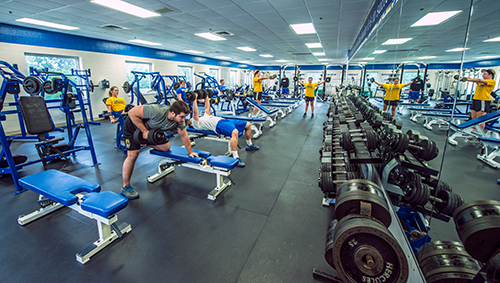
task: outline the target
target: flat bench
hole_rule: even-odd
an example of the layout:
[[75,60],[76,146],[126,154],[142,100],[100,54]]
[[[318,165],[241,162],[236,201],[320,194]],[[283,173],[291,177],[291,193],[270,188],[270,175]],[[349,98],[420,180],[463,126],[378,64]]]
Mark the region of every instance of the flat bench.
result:
[[484,131],[480,125],[480,124],[487,123],[494,124],[500,117],[500,110],[492,112],[477,118],[459,124],[457,123],[450,123],[450,127],[454,132],[452,136],[448,138],[448,142],[453,145],[457,145],[458,143],[456,139],[460,137],[465,139],[473,137],[471,138],[487,137],[490,131],[487,127],[492,125],[486,125]]
[[76,260],[84,265],[95,254],[120,237],[124,234],[131,231],[131,225],[125,223],[117,227],[115,223],[118,219],[116,213],[126,207],[128,203],[128,199],[112,191],[107,191],[101,192],[101,185],[52,169],[22,178],[19,181],[20,185],[40,195],[39,201],[41,208],[27,215],[20,215],[17,222],[21,225],[25,225],[63,207],[68,207],[89,218],[97,220],[99,239],[83,250],[76,254]]
[[399,103],[397,109],[397,113],[402,115],[404,110],[408,110],[408,108],[412,107],[416,108],[423,107],[430,107],[430,104],[426,103],[421,103],[423,104],[418,103],[414,103],[403,102]]
[[186,149],[182,147],[172,146],[169,151],[163,152],[156,150],[150,150],[150,154],[166,157],[158,164],[158,173],[147,177],[148,182],[152,183],[174,171],[174,165],[177,165],[197,170],[208,173],[216,174],[217,186],[209,193],[207,198],[212,201],[216,199],[218,195],[231,185],[231,181],[224,182],[224,176],[229,176],[233,168],[237,166],[238,160],[227,156],[211,156],[211,153],[205,151],[193,150],[195,152],[200,156],[198,157],[190,157]]
[[[449,122],[452,117],[452,113],[422,113],[422,114],[425,118],[424,127],[430,130],[432,130],[432,125],[436,124],[439,127],[445,126],[448,127]],[[469,115],[455,113],[454,115],[453,113],[453,121],[456,123],[460,123],[461,120],[465,120],[470,119]]]
[[252,129],[255,133],[252,137],[256,139],[262,135],[263,129],[263,124],[264,124],[266,120],[265,118],[249,117],[240,116],[222,115],[221,118],[233,120],[239,120],[243,121],[250,122]]
[[[194,140],[199,139],[204,139],[216,141],[221,142],[223,142],[227,144],[228,150],[225,154],[227,155],[231,155],[232,151],[231,150],[230,142],[231,136],[222,135],[217,133],[213,131],[205,130],[198,130],[194,128],[190,127],[186,127],[187,132],[191,135],[189,135],[191,141],[191,145],[194,146],[195,143]],[[239,136],[244,135],[240,131]]]
[[274,127],[276,123],[277,116],[278,112],[282,114],[283,117],[284,113],[284,112],[279,109],[276,108],[272,110],[270,110],[265,107],[261,105],[251,98],[247,97],[246,100],[250,104],[255,107],[259,110],[256,115],[257,116],[253,116],[253,114],[249,114],[249,117],[260,118],[264,118],[269,121],[270,121],[270,123],[269,127]]
[[[478,139],[482,144],[483,145],[482,149],[482,153],[478,154],[477,157],[478,159],[495,168],[500,168],[500,163],[494,160],[496,157],[500,156],[500,139],[491,137],[479,137]],[[493,148],[493,151],[489,152],[489,147]]]

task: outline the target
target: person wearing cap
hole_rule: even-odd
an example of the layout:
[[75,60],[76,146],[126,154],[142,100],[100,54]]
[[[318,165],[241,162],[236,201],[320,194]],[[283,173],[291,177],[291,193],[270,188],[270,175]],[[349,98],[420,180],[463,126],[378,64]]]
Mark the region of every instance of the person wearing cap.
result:
[[[271,76],[260,76],[260,71],[255,69],[253,81],[254,87],[253,93],[254,99],[257,103],[261,104],[262,98],[262,94],[263,90],[262,85],[262,80],[271,78],[269,77]],[[254,107],[253,114],[254,116],[258,113],[258,108]]]
[[[488,112],[491,102],[491,93],[495,86],[496,82],[494,81],[495,71],[492,69],[483,70],[483,79],[477,78],[471,78],[465,77],[466,80],[477,84],[474,95],[472,100],[471,113],[471,119],[475,119],[484,115]],[[485,123],[484,123],[480,125],[483,130],[485,127]]]

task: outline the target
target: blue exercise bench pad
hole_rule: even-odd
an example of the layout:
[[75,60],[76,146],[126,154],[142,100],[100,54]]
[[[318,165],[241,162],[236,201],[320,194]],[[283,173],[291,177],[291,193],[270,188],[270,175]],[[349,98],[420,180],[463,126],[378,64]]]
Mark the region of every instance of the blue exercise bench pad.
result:
[[[431,117],[446,117],[451,118],[451,113],[441,113],[443,114],[437,113],[424,113],[421,115]],[[453,118],[459,118],[466,119],[471,117],[469,115],[461,114],[455,114],[454,113]]]
[[171,146],[169,151],[164,152],[152,149],[150,152],[152,154],[161,156],[181,161],[196,164],[200,164],[203,160],[203,158],[207,158],[211,156],[211,153],[205,151],[195,150],[192,151],[196,153],[200,156],[198,157],[190,157],[186,149],[182,147],[175,146]]
[[230,170],[234,168],[238,164],[238,160],[234,158],[226,156],[220,155],[222,156],[211,156],[207,158],[208,163],[212,166],[226,169]]
[[500,144],[500,139],[488,137],[478,137],[479,140],[482,141],[494,143]]
[[477,118],[473,119],[470,120],[460,124],[456,124],[452,123],[451,124],[457,128],[462,129],[463,129],[476,125],[481,124],[491,119],[500,118],[500,110],[497,110],[497,111],[489,113]]
[[[187,132],[198,134],[208,135],[213,136],[220,136],[220,135],[213,131],[203,130],[198,130],[191,127],[186,127]],[[243,132],[239,132],[238,135],[241,136],[243,135]],[[231,136],[227,136],[225,137],[229,137]]]
[[107,218],[115,214],[124,208],[128,205],[128,199],[114,192],[110,191],[104,191],[99,193],[91,193],[83,196],[81,205],[80,205],[83,210]]
[[251,103],[254,107],[256,107],[262,111],[267,114],[273,114],[277,112],[278,110],[279,109],[275,109],[271,111],[267,109],[261,105],[251,98],[247,97],[246,100]]
[[237,116],[225,115],[221,115],[223,116],[218,116],[225,119],[238,120],[246,121],[251,122],[264,122],[267,120],[264,118],[246,117],[242,116]]
[[438,112],[451,113],[451,109],[442,109],[426,108],[409,108],[407,109],[412,111],[427,112]]
[[403,103],[399,103],[398,105],[405,106],[418,106],[429,107],[430,105],[431,104],[425,103],[426,104],[422,103],[423,104],[417,103],[409,103],[401,102]]
[[86,192],[90,193],[95,192],[100,192],[101,186],[98,184],[61,172],[57,170],[52,169],[22,178],[19,181],[20,185],[50,199],[66,206],[70,206],[78,202],[78,198],[75,194],[82,192]]

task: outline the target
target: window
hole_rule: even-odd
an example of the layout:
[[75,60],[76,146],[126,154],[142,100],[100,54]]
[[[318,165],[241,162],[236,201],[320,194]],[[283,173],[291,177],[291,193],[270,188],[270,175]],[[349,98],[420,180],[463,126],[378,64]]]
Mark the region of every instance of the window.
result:
[[[133,73],[132,75],[132,71],[147,72],[151,72],[152,68],[152,67],[151,63],[132,62],[126,61],[127,82],[128,81],[131,85],[133,81],[134,83],[135,77]],[[151,76],[145,76],[144,78],[138,77],[140,79],[139,82],[139,88],[142,90],[149,90],[151,87]]]
[[312,77],[313,80],[311,81],[316,82],[320,82],[321,80],[322,74],[324,73],[320,72],[316,72],[310,73],[308,71],[306,78],[304,79],[306,83],[307,81],[308,83],[308,78],[311,77]]
[[403,76],[403,80],[399,83],[404,84],[405,84],[411,81],[417,76],[417,72],[404,72]]
[[215,79],[217,81],[219,81],[219,69],[214,69],[210,68],[209,71],[209,75]]
[[193,81],[193,68],[191,67],[182,66],[178,66],[178,76],[183,76],[186,78],[186,82],[190,82],[193,86],[194,79]]
[[366,81],[365,83],[369,81],[372,78],[376,81],[378,82],[378,72],[367,72],[366,75]]
[[238,76],[238,72],[235,70],[230,70],[230,87],[235,87],[235,86],[237,83]]
[[[25,59],[28,72],[30,72],[30,68],[32,67],[39,70],[46,69],[52,72],[59,72],[65,74],[71,74],[71,69],[79,69],[80,66],[78,57],[71,57],[50,55],[30,54],[25,54]],[[45,99],[49,100],[52,99],[59,99],[61,94],[62,93],[56,93],[51,95],[45,94]]]

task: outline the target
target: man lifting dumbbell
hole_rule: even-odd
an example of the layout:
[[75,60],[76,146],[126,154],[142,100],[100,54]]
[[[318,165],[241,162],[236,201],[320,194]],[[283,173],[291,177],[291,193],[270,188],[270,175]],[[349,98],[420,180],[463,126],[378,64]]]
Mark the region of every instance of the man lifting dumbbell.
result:
[[388,106],[392,106],[392,116],[395,117],[397,105],[398,105],[400,97],[400,93],[401,89],[413,83],[413,81],[408,82],[410,83],[404,84],[399,84],[399,80],[398,78],[394,78],[392,84],[382,84],[376,81],[372,81],[376,84],[382,87],[386,90],[386,94],[384,98],[384,104],[383,109],[384,113],[387,110]]
[[[139,197],[139,195],[130,184],[131,178],[136,160],[139,155],[141,144],[146,144],[159,151],[166,151],[170,150],[170,143],[166,140],[159,144],[152,144],[154,139],[150,133],[150,131],[160,128],[164,131],[172,131],[177,130],[183,144],[188,152],[190,157],[199,156],[191,148],[191,143],[185,127],[185,121],[186,117],[190,112],[189,106],[183,101],[175,101],[170,107],[165,105],[156,104],[136,106],[129,111],[127,119],[125,121],[123,134],[127,150],[127,156],[123,164],[122,174],[123,180],[123,188],[120,193],[129,199],[134,199]],[[143,140],[140,139],[141,132]]]
[[[253,85],[254,83],[254,91],[253,96],[254,94],[254,99],[257,103],[261,104],[262,98],[262,94],[263,90],[262,85],[262,80],[267,79],[273,79],[277,77],[276,73],[270,76],[259,76],[261,75],[259,70],[254,71]],[[258,111],[258,107],[254,107],[253,114],[256,115]]]
[[[488,69],[483,71],[483,79],[475,78],[468,78],[466,77],[462,78],[462,81],[469,81],[477,84],[473,98],[471,109],[471,119],[477,118],[485,115],[488,111],[490,107],[491,101],[491,93],[495,86],[496,82],[494,81],[495,71],[492,69]],[[485,123],[479,125],[484,129],[485,127]]]
[[195,98],[193,105],[193,118],[188,120],[188,126],[195,128],[197,130],[209,130],[218,134],[222,134],[226,136],[231,136],[230,143],[233,158],[238,159],[237,167],[244,167],[245,163],[241,159],[238,154],[238,143],[239,133],[244,131],[246,142],[246,150],[249,151],[259,150],[259,147],[253,144],[251,138],[251,124],[245,121],[224,119],[220,117],[212,116],[210,110],[210,99],[205,98],[205,115],[201,117],[198,114],[197,97],[199,96],[195,93]]
[[315,94],[314,92],[316,87],[321,84],[325,82],[325,80],[322,81],[318,83],[314,83],[312,82],[313,78],[309,76],[308,81],[308,83],[304,83],[297,79],[297,82],[306,88],[305,99],[306,103],[305,110],[303,117],[306,117],[307,112],[309,104],[310,102],[311,106],[311,118],[315,117],[314,116],[314,106]]

